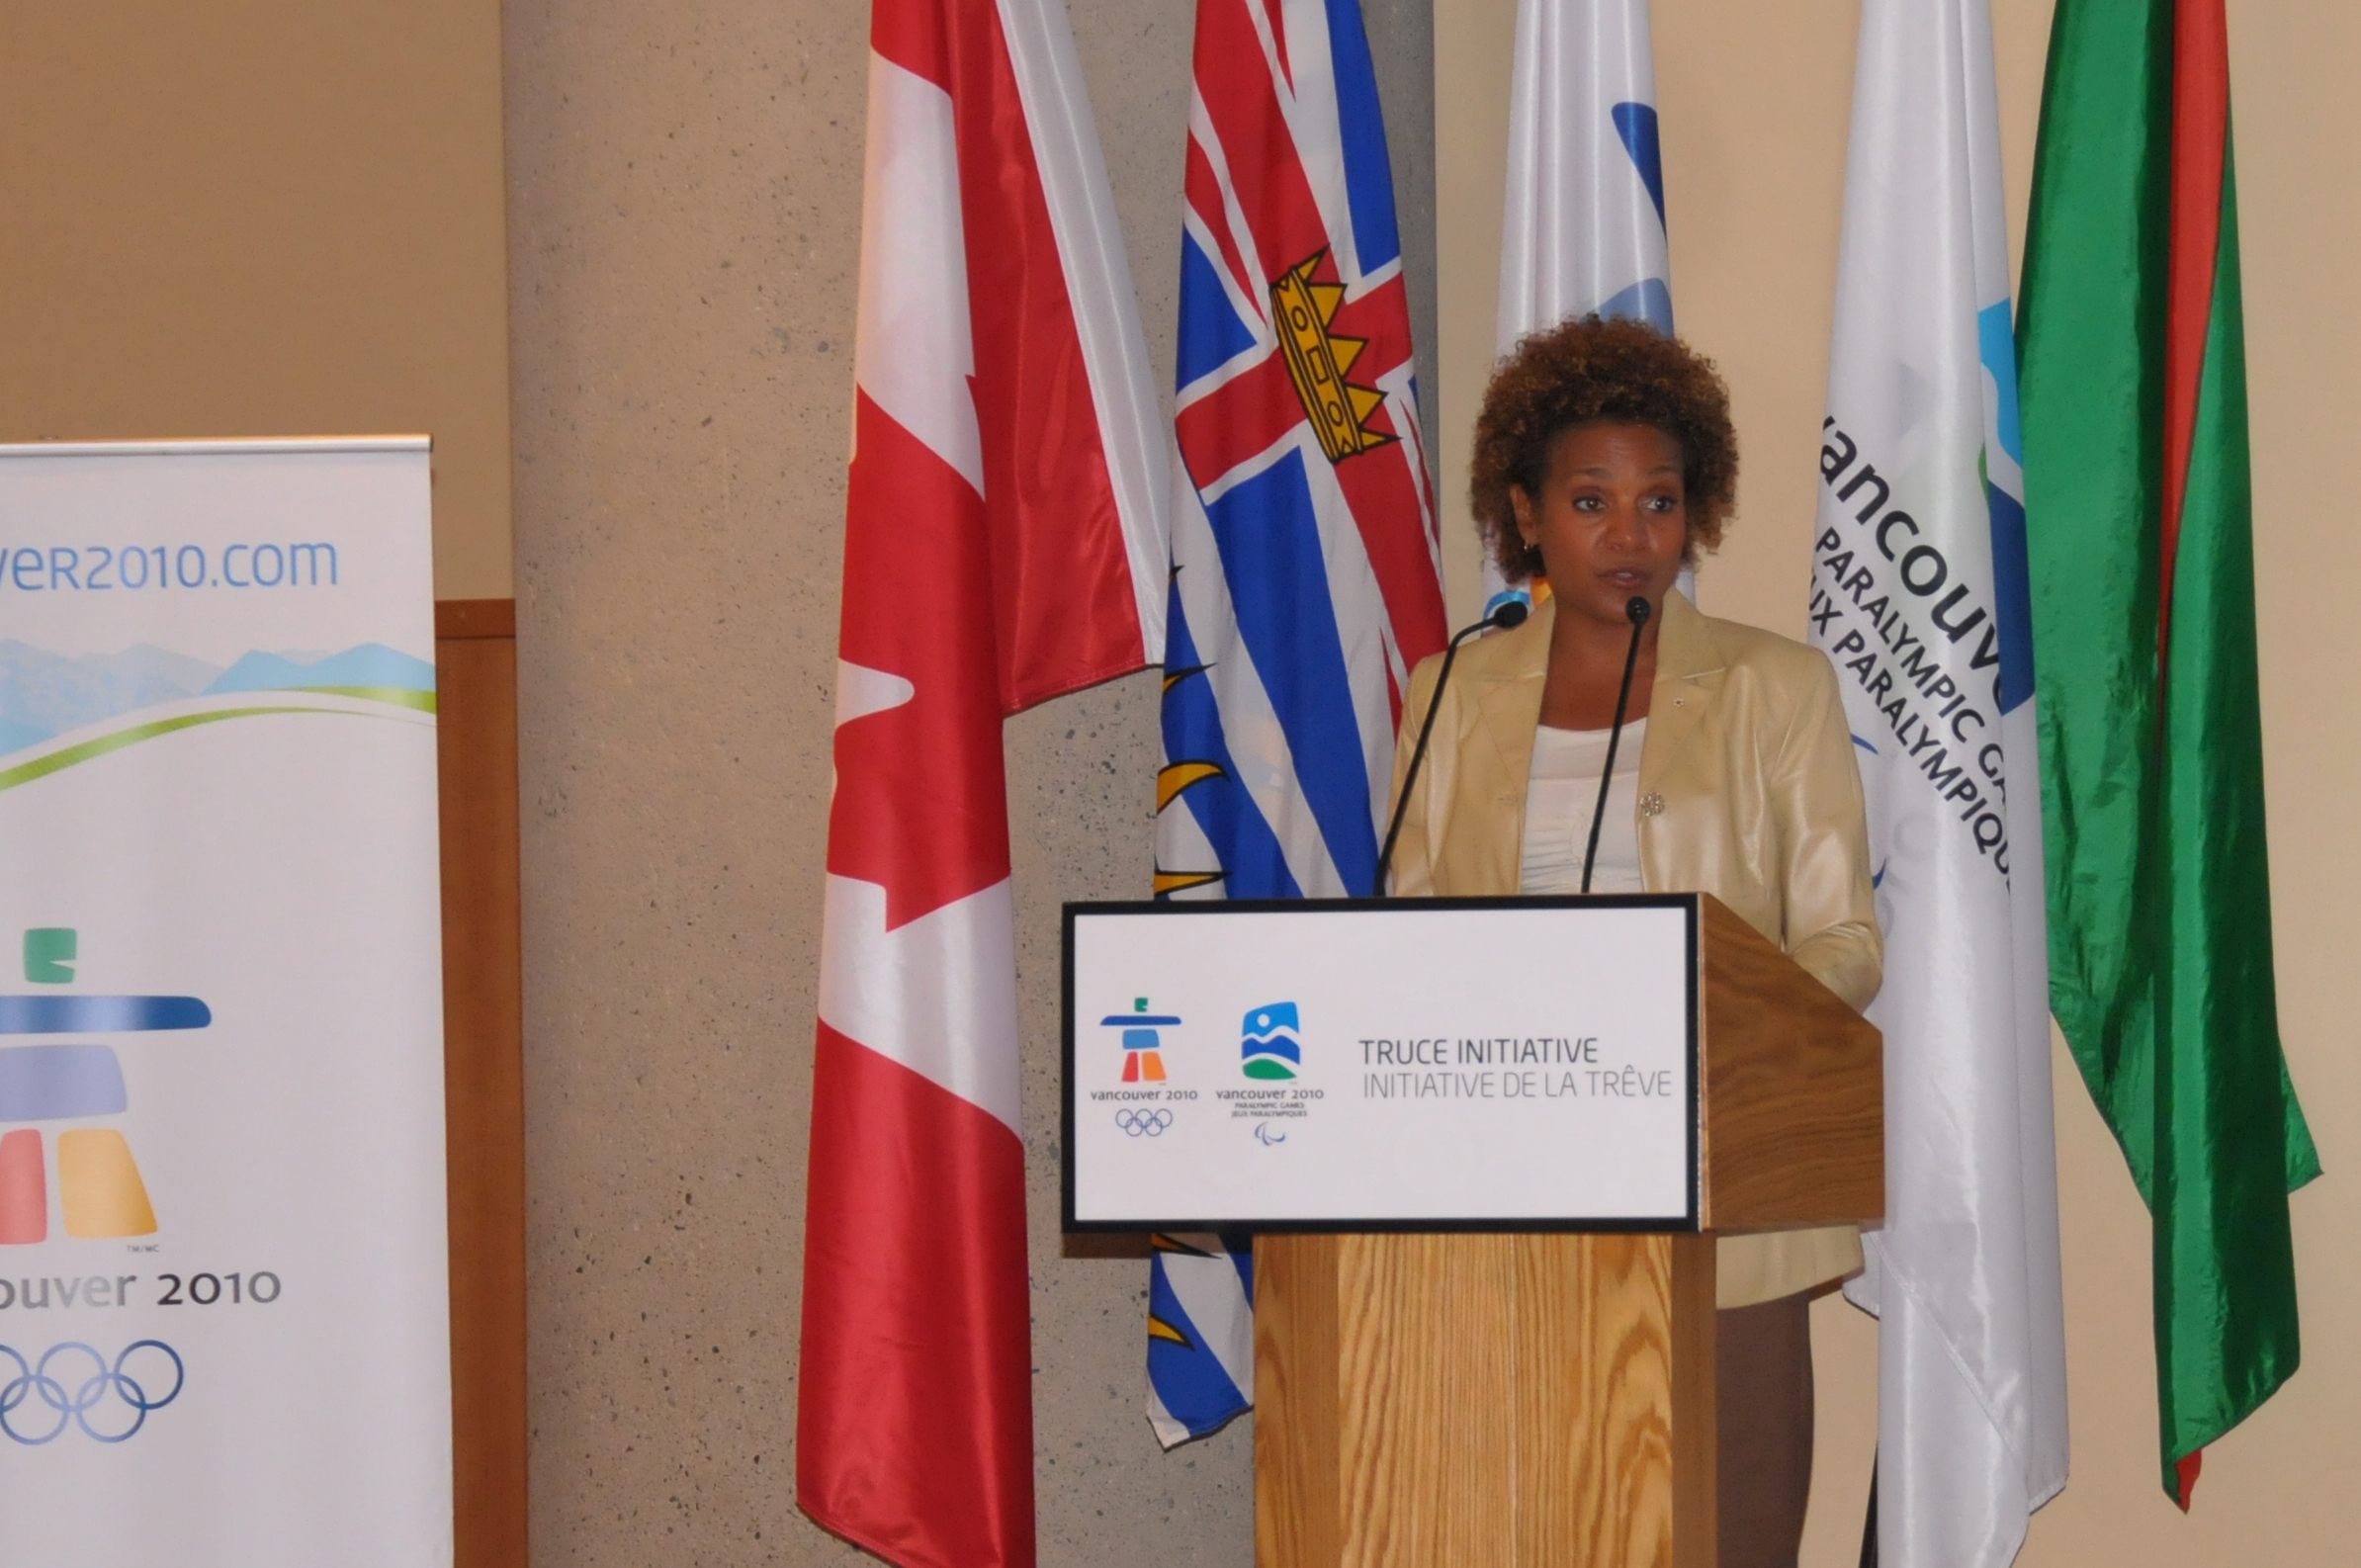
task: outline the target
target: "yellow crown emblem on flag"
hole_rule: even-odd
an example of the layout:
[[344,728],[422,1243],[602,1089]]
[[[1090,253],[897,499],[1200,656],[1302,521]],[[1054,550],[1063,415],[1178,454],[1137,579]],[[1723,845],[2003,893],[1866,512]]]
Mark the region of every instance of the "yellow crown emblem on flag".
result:
[[1327,248],[1285,272],[1270,285],[1274,323],[1296,392],[1332,465],[1396,440],[1394,436],[1369,428],[1365,422],[1385,401],[1382,392],[1347,381],[1347,375],[1365,348],[1368,340],[1337,335],[1330,328],[1347,292],[1341,283],[1315,281],[1314,275],[1329,259]]

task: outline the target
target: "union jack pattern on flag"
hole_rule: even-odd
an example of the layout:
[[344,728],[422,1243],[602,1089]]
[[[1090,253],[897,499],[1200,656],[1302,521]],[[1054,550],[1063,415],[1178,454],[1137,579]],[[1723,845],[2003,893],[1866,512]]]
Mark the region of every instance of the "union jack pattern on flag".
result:
[[[1357,0],[1199,0],[1186,152],[1172,539],[1155,886],[1160,898],[1349,897],[1372,891],[1402,693],[1412,667],[1446,640],[1433,491],[1421,428],[1392,182],[1374,74]],[[1160,1239],[1151,1287],[1150,1416],[1167,1444],[1214,1430],[1251,1403],[1250,1270],[1232,1243],[1192,1237]]]
[[1034,703],[1158,661],[1165,581],[1164,454],[1128,268],[1062,0],[876,0],[873,10],[854,411],[810,1161],[797,1465],[799,1503],[819,1523],[905,1568],[1029,1568],[1035,1559],[1028,1285],[1011,895],[1002,719]]

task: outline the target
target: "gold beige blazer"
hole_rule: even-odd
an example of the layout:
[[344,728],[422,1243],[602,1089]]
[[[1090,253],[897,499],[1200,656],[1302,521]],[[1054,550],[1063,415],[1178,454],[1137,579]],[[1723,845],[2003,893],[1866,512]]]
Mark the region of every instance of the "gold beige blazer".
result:
[[[1705,616],[1676,591],[1666,596],[1638,780],[1638,837],[1643,885],[1650,892],[1706,892],[1716,897],[1856,1009],[1867,1006],[1880,985],[1882,950],[1874,908],[1864,799],[1834,669],[1821,653],[1767,631]],[[1437,712],[1435,731],[1397,844],[1390,887],[1397,896],[1498,896],[1518,893],[1530,757],[1540,713],[1555,604],[1546,602],[1521,627],[1465,646]],[[1775,1299],[1852,1272],[1863,1263],[1857,1230],[1846,1227],[1722,1238],[1717,1249],[1717,1303],[1727,1308]],[[1392,794],[1396,800],[1443,662],[1438,654],[1417,666],[1404,708]]]

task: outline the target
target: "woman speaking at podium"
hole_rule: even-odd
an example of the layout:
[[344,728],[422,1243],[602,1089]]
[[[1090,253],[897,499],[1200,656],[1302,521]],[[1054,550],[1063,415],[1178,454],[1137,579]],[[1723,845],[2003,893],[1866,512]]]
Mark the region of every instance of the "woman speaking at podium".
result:
[[[1435,723],[1394,849],[1392,892],[1401,897],[1577,893],[1593,854],[1592,892],[1711,893],[1858,1010],[1874,998],[1881,979],[1862,790],[1833,668],[1820,653],[1779,635],[1701,614],[1674,586],[1683,566],[1719,545],[1733,505],[1738,453],[1724,386],[1708,361],[1643,324],[1591,317],[1530,336],[1495,372],[1476,427],[1470,494],[1490,551],[1510,581],[1545,577],[1549,592],[1522,625],[1465,647],[1438,705],[1439,654],[1417,667],[1405,707],[1393,788],[1397,797],[1431,706]],[[1851,1227],[1723,1238],[1716,1248],[1720,1563],[1794,1564],[1809,1486],[1813,1425],[1807,1303],[1816,1288],[1861,1266],[1858,1231]],[[1606,771],[1627,659],[1632,663],[1625,721]],[[1546,962],[1539,953],[1503,956],[1509,963]]]

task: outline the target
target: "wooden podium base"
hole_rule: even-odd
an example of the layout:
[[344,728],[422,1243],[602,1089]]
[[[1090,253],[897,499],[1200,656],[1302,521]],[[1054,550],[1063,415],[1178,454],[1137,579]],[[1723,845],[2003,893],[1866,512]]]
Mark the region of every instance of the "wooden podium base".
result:
[[1270,1235],[1256,1242],[1257,1554],[1259,1568],[1711,1568],[1715,1558],[1714,1241],[1710,1235]]
[[[1268,908],[1209,904],[1066,906],[1064,1218],[1069,1230],[1266,1230],[1256,1244],[1257,1556],[1262,1568],[1715,1568],[1715,1235],[1804,1229],[1874,1218],[1883,1211],[1882,1044],[1876,1028],[1709,894],[1597,900],[1338,901]],[[1078,997],[1121,998],[1222,984],[1238,996],[1265,956],[1255,926],[1316,944],[1286,962],[1337,966],[1358,989],[1337,992],[1336,1041],[1428,1013],[1432,948],[1468,940],[1450,921],[1539,920],[1566,960],[1600,958],[1597,971],[1551,967],[1528,1016],[1572,1018],[1645,971],[1678,990],[1687,1038],[1654,1033],[1652,1050],[1685,1049],[1694,1124],[1658,1116],[1651,1137],[1680,1140],[1691,1183],[1678,1206],[1659,1195],[1654,1234],[1511,1233],[1543,1206],[1563,1222],[1635,1210],[1611,1194],[1625,1170],[1582,1165],[1573,1139],[1626,1124],[1618,1105],[1591,1106],[1521,1156],[1505,1129],[1530,1122],[1472,1120],[1450,1140],[1413,1111],[1338,1115],[1334,1145],[1299,1146],[1264,1186],[1227,1183],[1237,1144],[1161,1145],[1155,1180],[1077,1091],[1077,1058]],[[1341,1192],[1353,1192],[1355,1223],[1443,1225],[1437,1204],[1483,1231],[1287,1235],[1288,1226],[1320,1224]],[[1572,919],[1621,929],[1647,964],[1552,924]],[[1662,946],[1667,911],[1686,915],[1690,971],[1682,977]],[[1442,921],[1377,940],[1353,919]],[[1467,953],[1497,953],[1500,927],[1487,926]],[[1321,938],[1292,923],[1334,913]],[[1123,921],[1163,924],[1153,941]]]

